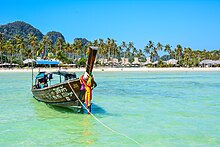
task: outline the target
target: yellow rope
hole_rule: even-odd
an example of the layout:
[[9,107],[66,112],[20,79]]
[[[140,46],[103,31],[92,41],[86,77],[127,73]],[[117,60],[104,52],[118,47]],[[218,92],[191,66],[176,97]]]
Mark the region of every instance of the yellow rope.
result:
[[137,141],[131,138],[125,134],[119,132],[114,130],[106,125],[97,118],[94,114],[90,112],[88,108],[86,108],[82,102],[76,94],[69,82],[68,80],[68,82],[69,86],[73,92],[74,94],[81,104],[87,111],[88,112],[89,112],[91,116],[103,126],[109,130],[117,134],[125,137],[129,139],[137,144],[141,146],[145,146],[143,145]]

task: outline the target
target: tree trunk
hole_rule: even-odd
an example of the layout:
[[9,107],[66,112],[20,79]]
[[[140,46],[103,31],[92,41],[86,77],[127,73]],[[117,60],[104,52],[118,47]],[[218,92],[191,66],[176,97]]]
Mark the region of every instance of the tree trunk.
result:
[[3,55],[1,51],[1,57],[2,69],[3,67]]

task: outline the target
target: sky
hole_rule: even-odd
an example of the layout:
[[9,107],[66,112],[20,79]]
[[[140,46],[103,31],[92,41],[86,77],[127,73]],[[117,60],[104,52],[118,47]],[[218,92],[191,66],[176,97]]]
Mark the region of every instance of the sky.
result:
[[63,34],[67,42],[72,43],[75,38],[86,38],[91,41],[101,38],[105,40],[109,37],[115,39],[118,45],[120,45],[122,41],[128,42],[132,41],[137,49],[142,49],[147,45],[149,40],[153,41],[155,44],[160,41],[163,45],[170,44],[174,49],[178,43],[185,47],[189,47],[195,50],[199,49],[201,50],[205,49],[207,50],[220,49],[220,0],[139,0],[0,0],[0,23],[1,25],[16,21],[23,21],[28,23],[40,30],[44,34],[50,31],[57,31]]

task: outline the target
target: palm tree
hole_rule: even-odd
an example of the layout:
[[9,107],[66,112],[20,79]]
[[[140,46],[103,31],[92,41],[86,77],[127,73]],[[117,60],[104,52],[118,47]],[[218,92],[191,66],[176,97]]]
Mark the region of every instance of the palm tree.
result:
[[121,47],[122,54],[123,53],[124,53],[124,57],[125,59],[125,54],[127,47],[127,45],[125,41],[122,41],[122,43],[120,47]]
[[119,45],[117,50],[120,57],[121,57],[121,55],[123,51],[121,45],[120,47]]
[[62,47],[64,43],[64,40],[60,37],[59,37],[56,42],[57,49],[58,47],[61,52],[62,48]]
[[140,61],[145,61],[146,59],[146,57],[142,51],[142,49],[140,49],[137,51],[137,55],[136,56],[142,60]]
[[149,46],[147,44],[144,48],[144,52],[147,54],[151,54],[149,53],[151,52]]
[[73,48],[70,43],[68,43],[64,44],[64,45],[63,49],[64,47],[64,52],[68,55],[73,52]]
[[191,55],[192,51],[191,48],[184,48],[184,56],[183,57],[184,63],[188,68],[190,65]]
[[191,62],[193,67],[195,67],[197,63],[196,56],[195,52],[193,51],[191,51]]
[[3,48],[5,41],[5,40],[2,33],[0,31],[0,47],[1,57],[2,69],[3,67],[3,54],[4,48]]
[[150,42],[146,45],[148,46],[145,46],[145,49],[144,49],[147,54],[150,54],[151,61],[152,61],[156,60],[154,59],[158,57],[158,52],[157,51],[161,49],[162,49],[162,45],[158,42],[157,47],[155,47],[153,42],[152,41],[148,41]]
[[210,59],[215,60],[219,60],[219,51],[218,50],[214,50],[212,51],[211,52],[211,56],[212,58]]
[[43,53],[43,59],[46,59],[48,53],[48,49],[51,48],[52,48],[52,41],[48,38],[50,37],[46,35],[46,36],[43,37],[42,44],[44,48]]
[[52,56],[55,51],[55,49],[53,43],[51,39],[49,39],[47,47],[47,50],[48,54],[52,54]]
[[99,40],[94,40],[94,44],[93,42],[94,46],[98,46],[99,50],[98,51],[98,55],[101,55],[99,56],[104,57],[106,51],[105,48],[105,44],[103,40],[104,39],[99,38]]
[[43,41],[39,42],[37,52],[36,54],[38,58],[40,56],[42,58],[43,58],[44,50],[45,48],[43,42],[41,42]]
[[202,56],[203,60],[207,59],[207,56],[206,53],[207,55],[206,50],[205,48],[202,52]]
[[99,44],[98,40],[96,39],[95,39],[92,44],[94,45],[92,46],[98,46]]
[[134,48],[132,54],[132,56],[137,57],[138,51],[136,48]]
[[[164,48],[165,53],[166,51],[171,57],[170,53],[171,55],[171,46],[168,44],[166,44]],[[166,60],[168,60],[167,58]]]
[[176,58],[179,62],[181,60],[182,54],[182,50],[183,50],[181,45],[179,43],[175,49],[176,54]]
[[12,43],[12,40],[10,39],[7,41],[6,41],[5,45],[3,47],[6,51],[6,53],[7,51],[10,55],[11,60],[10,63],[11,68],[12,66],[13,55],[15,51],[14,46]]
[[127,55],[130,59],[131,54],[130,56],[131,49],[132,50],[135,48],[133,42],[129,42],[128,45],[128,47],[126,51],[127,53]]
[[35,59],[35,54],[36,48],[38,44],[38,40],[36,36],[35,35],[31,33],[31,34],[28,35],[28,42],[31,48],[30,49],[29,51],[28,49],[28,59],[32,54],[32,59]]
[[23,62],[23,53],[26,47],[25,43],[26,45],[26,43],[24,39],[25,38],[23,38],[19,36],[18,38],[17,36],[16,44],[16,48],[20,49],[19,50],[20,58],[20,63],[21,61],[20,66],[22,66]]
[[163,50],[163,45],[159,42],[158,42],[156,47],[157,51],[159,51]]
[[171,50],[170,53],[171,58],[175,58],[175,51],[173,50]]
[[82,41],[78,39],[76,41],[75,39],[73,45],[75,53],[75,54],[79,56],[79,54],[82,59],[82,48],[83,44],[82,46]]
[[117,50],[117,47],[116,40],[112,39],[111,38],[110,47],[110,58],[112,55],[114,58]]
[[106,41],[106,45],[108,52],[107,56],[108,55],[107,57],[109,61],[110,59],[110,53],[111,43],[111,39],[109,38],[108,37]]

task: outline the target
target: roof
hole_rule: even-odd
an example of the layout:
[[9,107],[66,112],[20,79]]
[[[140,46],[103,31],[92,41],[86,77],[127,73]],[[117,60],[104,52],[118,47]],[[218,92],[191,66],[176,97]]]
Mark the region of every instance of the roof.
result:
[[41,79],[45,77],[46,73],[45,72],[41,72],[37,74],[39,75],[36,76],[36,79]]
[[94,46],[90,46],[91,49],[94,50],[98,50],[98,47]]
[[169,59],[169,60],[165,62],[168,64],[173,64],[173,65],[177,64],[178,60],[174,59]]
[[199,63],[200,65],[203,64],[209,64],[213,65],[216,64],[220,64],[220,60],[204,60]]
[[27,59],[22,62],[25,64],[31,63],[36,61],[33,59]]
[[70,73],[65,71],[56,71],[58,72],[53,72],[50,74],[55,74],[60,75],[66,77],[66,76],[70,76],[74,75],[74,73]]
[[52,65],[56,65],[60,64],[60,61],[52,60],[36,60],[36,63],[39,64],[43,64]]

